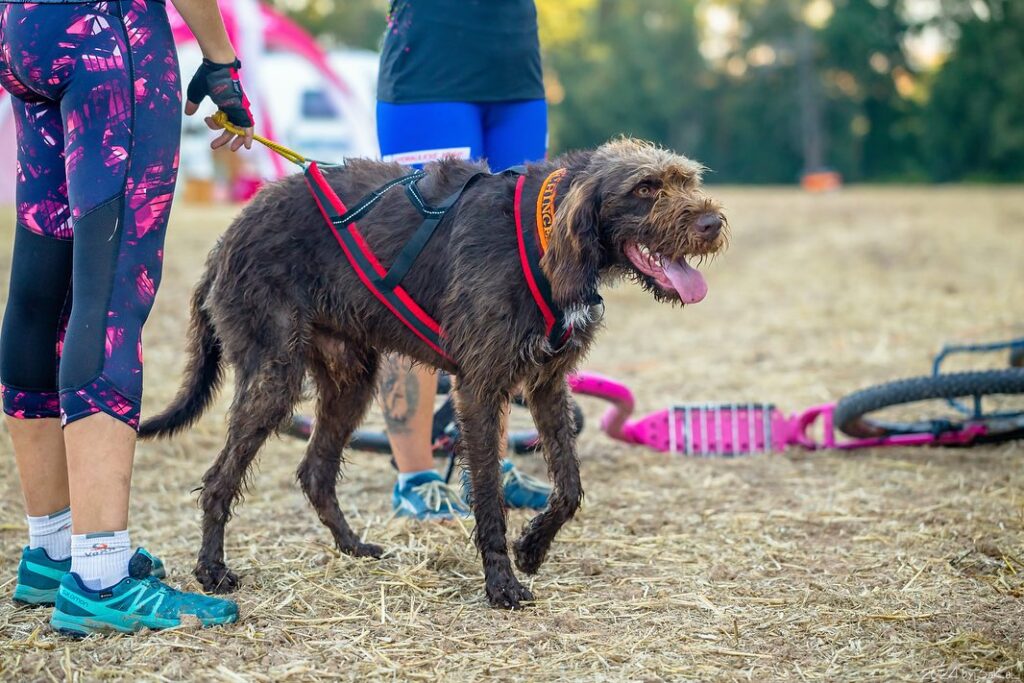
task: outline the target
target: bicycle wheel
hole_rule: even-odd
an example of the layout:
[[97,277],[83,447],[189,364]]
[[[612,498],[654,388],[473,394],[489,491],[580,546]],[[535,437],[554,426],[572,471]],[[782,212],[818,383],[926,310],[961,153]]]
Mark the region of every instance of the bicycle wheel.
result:
[[[535,453],[540,451],[541,447],[539,436],[536,430],[526,430],[510,431],[508,439],[510,451],[518,455],[526,455]],[[583,429],[584,425],[584,416],[581,408],[574,400],[570,400],[574,416],[574,436],[579,436]]]
[[[433,418],[432,433],[433,452],[436,457],[447,456],[451,451],[454,443],[458,436],[458,429],[455,420],[454,405],[450,395],[436,410]],[[384,430],[356,429],[349,440],[348,447],[355,450],[386,454],[391,454],[390,442]],[[532,428],[511,428],[508,437],[508,444],[510,452],[520,455],[527,455],[537,452],[540,448],[539,438],[536,429]],[[313,426],[313,419],[306,415],[295,415],[281,425],[281,433],[307,441],[312,436]],[[577,437],[584,427],[584,416],[582,410],[574,399],[570,399],[571,405],[574,415],[574,433]],[[439,395],[447,395],[451,390],[450,378],[444,373],[439,373]],[[525,408],[527,403],[518,395],[513,400],[514,405]],[[520,422],[519,415],[515,421]],[[525,419],[529,420],[528,414]]]
[[[856,438],[876,438],[900,434],[941,433],[961,430],[968,424],[985,424],[986,432],[975,439],[973,443],[992,443],[1024,437],[1024,409],[1014,412],[985,413],[982,405],[983,399],[1024,393],[1024,370],[1009,369],[954,373],[900,380],[868,388],[846,396],[837,403],[833,416],[834,423],[843,433]],[[967,417],[935,402],[957,398],[974,399],[975,415]]]
[[[391,452],[390,445],[385,432],[363,429],[357,429],[351,435],[347,447],[357,450],[388,454]],[[311,437],[314,427],[313,419],[305,415],[294,415],[281,425],[280,433],[308,441]]]
[[[520,455],[528,455],[540,451],[539,437],[535,428],[518,428],[511,424],[508,436],[508,445],[510,452]],[[458,434],[455,424],[454,406],[449,398],[435,413],[433,427],[435,439],[443,434],[456,439]],[[582,410],[573,398],[569,398],[574,415],[574,435],[578,437],[584,426],[584,416]],[[453,390],[451,376],[443,372],[438,372],[438,395],[448,395]],[[513,405],[522,408],[528,408],[523,396],[517,395],[512,398]],[[520,424],[523,420],[513,411],[513,422]],[[436,454],[442,454],[439,450]]]

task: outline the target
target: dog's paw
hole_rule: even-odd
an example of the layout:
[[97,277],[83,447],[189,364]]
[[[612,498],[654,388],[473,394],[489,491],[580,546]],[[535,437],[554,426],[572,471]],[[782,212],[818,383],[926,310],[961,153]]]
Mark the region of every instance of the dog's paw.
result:
[[384,553],[384,548],[375,544],[359,543],[357,545],[341,548],[341,551],[353,557],[368,557],[376,559],[380,559]]
[[199,563],[193,572],[206,592],[218,594],[230,593],[237,589],[239,582],[238,576],[222,564],[206,564]]
[[523,608],[522,602],[530,602],[534,600],[533,594],[520,583],[515,577],[510,575],[496,580],[487,582],[486,591],[490,605],[495,608],[516,610]]
[[513,548],[516,567],[521,571],[531,575],[536,574],[539,569],[546,559],[547,549],[541,549],[537,544],[533,536],[527,533],[515,541]]

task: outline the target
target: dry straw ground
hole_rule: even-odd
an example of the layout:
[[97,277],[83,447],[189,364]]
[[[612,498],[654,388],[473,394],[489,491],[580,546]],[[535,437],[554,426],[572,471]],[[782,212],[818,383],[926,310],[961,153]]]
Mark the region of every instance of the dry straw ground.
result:
[[[49,632],[46,611],[15,609],[7,600],[25,530],[13,462],[4,438],[0,460],[0,680],[326,680],[330,679],[523,680],[1011,680],[1024,676],[1024,444],[948,452],[913,449],[838,454],[797,452],[732,460],[684,460],[612,443],[590,427],[579,441],[587,494],[584,510],[557,541],[549,562],[531,583],[539,601],[526,612],[504,613],[485,607],[478,561],[464,528],[392,520],[387,499],[393,477],[385,457],[352,453],[340,491],[358,531],[391,550],[379,563],[338,556],[293,481],[301,443],[275,439],[264,451],[254,489],[229,528],[228,561],[242,574],[241,621],[235,627],[68,641]],[[789,189],[724,190],[734,229],[733,248],[708,269],[712,291],[704,304],[683,310],[659,306],[631,286],[608,292],[608,326],[587,367],[622,379],[636,391],[641,413],[677,400],[766,400],[794,410],[878,381],[925,372],[931,353],[945,340],[992,339],[1024,334],[1024,191],[1015,188],[853,189],[832,196],[808,196]],[[166,559],[174,586],[197,587],[189,573],[199,538],[193,489],[223,440],[224,396],[215,411],[183,439],[139,447],[133,504],[134,538]],[[187,294],[205,254],[231,213],[180,207],[172,223],[162,293],[147,332],[147,411],[169,400],[178,383]],[[585,404],[592,426],[602,407]]]

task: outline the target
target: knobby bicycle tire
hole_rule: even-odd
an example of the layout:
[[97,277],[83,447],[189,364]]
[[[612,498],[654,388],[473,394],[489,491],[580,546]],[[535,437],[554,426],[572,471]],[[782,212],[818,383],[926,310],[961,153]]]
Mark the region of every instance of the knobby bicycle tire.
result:
[[[958,417],[955,421],[947,419],[933,420],[925,418],[915,422],[899,423],[867,419],[870,414],[887,407],[927,400],[991,395],[1024,394],[1024,369],[1007,369],[953,373],[904,379],[867,388],[850,394],[838,402],[833,414],[834,424],[846,435],[857,438],[872,438],[892,435],[956,430],[966,422],[979,420],[971,418]],[[998,427],[976,439],[974,443],[989,443],[1024,438],[1024,415],[1016,419],[992,419],[990,426]]]

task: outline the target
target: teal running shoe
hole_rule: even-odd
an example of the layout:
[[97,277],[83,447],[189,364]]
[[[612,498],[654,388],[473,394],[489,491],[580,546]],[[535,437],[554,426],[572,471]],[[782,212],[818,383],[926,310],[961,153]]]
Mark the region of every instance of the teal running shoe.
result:
[[404,487],[396,483],[393,492],[393,508],[396,515],[423,520],[434,520],[451,519],[457,516],[462,517],[468,516],[470,512],[457,490],[447,484],[437,472],[429,471],[418,475],[410,479]]
[[[71,559],[59,560],[52,560],[43,548],[32,549],[25,547],[19,564],[16,584],[12,598],[16,603],[31,606],[51,606],[55,603],[61,579],[70,571]],[[151,561],[151,576],[161,579],[166,578],[166,570],[161,560],[140,549]]]
[[134,554],[129,563],[129,576],[112,587],[96,590],[87,589],[75,573],[69,572],[61,579],[54,610],[50,623],[53,629],[63,634],[78,636],[114,631],[128,633],[147,628],[156,630],[180,626],[184,621],[206,626],[236,622],[238,615],[237,605],[233,602],[196,593],[178,592],[151,575],[152,562],[149,554],[140,549]]
[[164,564],[160,559],[152,555],[143,548],[138,548],[136,552],[146,558],[150,561],[150,571],[149,576],[161,580],[166,579],[167,573]]
[[60,581],[70,571],[71,559],[53,560],[43,548],[32,548],[24,547],[17,573],[17,580],[12,598],[17,603],[33,606],[51,605],[55,602]]
[[[510,459],[504,459],[501,464],[501,472],[505,503],[508,507],[540,510],[547,507],[550,494],[552,489],[550,485],[520,471]],[[468,471],[463,470],[461,477],[465,500],[471,504],[472,496],[471,486]]]

